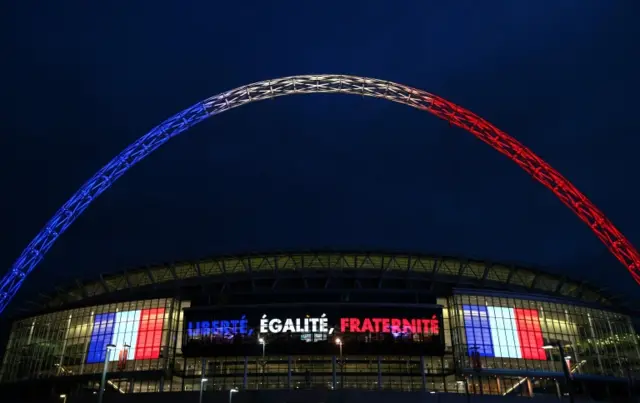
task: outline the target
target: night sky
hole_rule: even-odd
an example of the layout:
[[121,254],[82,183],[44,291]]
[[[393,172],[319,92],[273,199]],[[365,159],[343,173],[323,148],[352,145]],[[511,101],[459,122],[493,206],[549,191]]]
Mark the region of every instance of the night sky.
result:
[[[0,129],[0,269],[5,272],[54,212],[94,173],[129,144],[169,116],[209,96],[251,82],[293,74],[335,73],[368,76],[399,82],[433,92],[478,113],[531,148],[583,191],[637,247],[640,243],[640,202],[638,152],[640,145],[638,55],[640,2],[631,0],[456,1],[154,1],[43,1],[3,1],[0,22],[3,54]],[[544,187],[528,177],[519,167],[469,134],[426,113],[386,101],[343,95],[306,95],[256,103],[214,117],[178,137],[132,169],[92,205],[60,239],[28,281],[17,299],[27,299],[77,278],[94,279],[99,274],[153,263],[194,259],[221,254],[317,249],[410,251],[522,264],[595,282],[635,299],[640,288],[594,234]]]

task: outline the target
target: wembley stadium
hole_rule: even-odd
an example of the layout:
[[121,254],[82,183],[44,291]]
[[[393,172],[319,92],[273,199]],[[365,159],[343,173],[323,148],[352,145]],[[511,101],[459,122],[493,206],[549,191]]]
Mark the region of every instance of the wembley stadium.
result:
[[443,257],[406,254],[318,252],[216,257],[202,261],[160,265],[100,276],[90,281],[78,281],[32,303],[12,319],[0,373],[0,387],[4,396],[14,396],[22,401],[41,396],[70,399],[96,394],[104,371],[106,383],[105,396],[140,394],[159,396],[187,392],[241,399],[243,394],[279,391],[314,391],[303,400],[325,402],[326,395],[343,390],[396,391],[447,394],[563,397],[568,395],[623,399],[633,395],[633,374],[640,366],[640,352],[632,321],[636,311],[596,286],[528,268]]

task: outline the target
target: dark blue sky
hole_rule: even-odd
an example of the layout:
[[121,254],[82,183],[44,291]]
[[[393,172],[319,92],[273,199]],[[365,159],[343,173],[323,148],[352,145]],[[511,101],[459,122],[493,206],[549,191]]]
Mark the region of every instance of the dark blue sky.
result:
[[[161,1],[23,1],[3,2],[1,17],[3,63],[0,127],[0,188],[3,194],[0,215],[0,266],[7,270],[32,237],[85,180],[125,147],[167,117],[204,98],[249,82],[293,74],[340,73],[377,77],[425,89],[473,110],[524,143],[555,167],[598,205],[633,243],[640,246],[640,192],[637,187],[640,134],[638,119],[640,8],[637,1],[594,0],[514,1],[420,1],[261,2]],[[508,160],[470,135],[427,114],[384,101],[337,95],[310,95],[253,104],[211,119],[178,137],[127,173],[65,233],[27,283],[28,290],[51,290],[51,284],[155,262],[190,259],[225,253],[303,249],[400,250],[461,256],[529,265],[588,279],[633,296],[639,293],[630,276],[582,222],[544,188]]]

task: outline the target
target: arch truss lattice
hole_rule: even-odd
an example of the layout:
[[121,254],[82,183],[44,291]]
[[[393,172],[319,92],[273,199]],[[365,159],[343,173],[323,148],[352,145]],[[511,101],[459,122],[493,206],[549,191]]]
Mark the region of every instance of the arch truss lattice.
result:
[[570,182],[543,160],[515,139],[475,114],[442,98],[424,91],[396,83],[377,79],[344,75],[300,75],[252,83],[211,97],[190,107],[166,120],[129,146],[95,174],[63,205],[30,243],[0,281],[0,313],[5,309],[28,275],[40,262],[56,240],[98,196],[105,191],[130,168],[172,138],[205,119],[231,109],[253,102],[287,95],[319,93],[344,93],[385,99],[428,112],[472,134],[512,160],[533,177],[548,188],[592,230],[611,252],[627,269],[638,284],[640,284],[640,254],[625,237],[595,205]]

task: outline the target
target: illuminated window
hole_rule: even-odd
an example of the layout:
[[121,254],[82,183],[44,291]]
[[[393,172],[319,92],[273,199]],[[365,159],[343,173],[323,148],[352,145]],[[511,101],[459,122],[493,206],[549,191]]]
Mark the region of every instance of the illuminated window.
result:
[[165,308],[155,308],[153,309],[146,309],[142,310],[140,324],[137,341],[137,348],[135,354],[135,359],[154,359],[159,358],[162,338],[162,332]]
[[517,331],[520,341],[522,356],[523,359],[546,360],[546,355],[543,346],[543,339],[538,310],[532,309],[527,309],[515,308],[515,316],[517,327]]
[[491,357],[520,358],[538,360],[546,360],[546,355],[543,349],[543,340],[538,311],[534,309],[508,308],[491,306],[463,305],[463,311],[469,355],[476,351],[482,356]]
[[116,313],[105,313],[95,315],[92,333],[91,335],[86,362],[89,363],[97,363],[105,360],[106,350],[106,346],[111,343],[114,332],[114,324],[116,317]]
[[494,351],[489,320],[487,307],[474,305],[464,305],[463,308],[465,327],[469,356],[477,351],[481,356],[494,357]]

